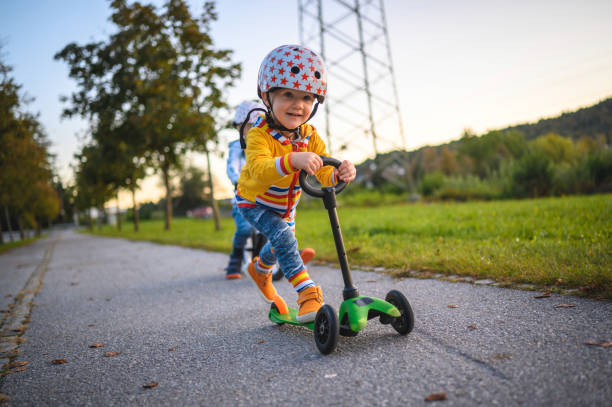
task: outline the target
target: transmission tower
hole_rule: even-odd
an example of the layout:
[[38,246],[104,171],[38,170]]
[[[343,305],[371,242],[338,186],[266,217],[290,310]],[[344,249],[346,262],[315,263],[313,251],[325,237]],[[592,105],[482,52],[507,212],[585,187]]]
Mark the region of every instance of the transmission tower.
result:
[[[324,127],[329,151],[353,150],[358,149],[363,157],[398,148],[405,149],[406,145],[399,104],[399,100],[393,67],[383,0],[298,0],[298,11],[300,38],[302,44],[319,52],[327,64],[328,74],[328,92],[324,105],[325,119]],[[372,149],[368,147],[370,138]]]

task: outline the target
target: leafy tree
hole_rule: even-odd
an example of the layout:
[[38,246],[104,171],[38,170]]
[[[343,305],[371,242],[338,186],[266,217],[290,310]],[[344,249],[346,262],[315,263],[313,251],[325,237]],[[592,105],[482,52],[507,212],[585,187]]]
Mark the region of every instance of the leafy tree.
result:
[[159,13],[154,6],[137,3],[128,5],[126,0],[114,0],[111,4],[113,11],[111,18],[118,31],[105,42],[92,43],[81,46],[71,43],[54,57],[66,61],[70,66],[70,76],[78,82],[79,91],[71,95],[71,107],[65,110],[66,116],[79,115],[109,123],[110,134],[114,134],[115,129],[122,129],[128,150],[137,161],[143,158],[161,173],[166,191],[166,214],[165,229],[170,229],[172,214],[170,173],[186,150],[196,148],[205,149],[206,141],[216,138],[215,125],[216,111],[227,107],[222,97],[225,88],[231,86],[240,73],[240,65],[231,62],[232,50],[214,50],[209,24],[217,18],[213,3],[206,1],[200,18],[193,18],[184,0],[167,0]]

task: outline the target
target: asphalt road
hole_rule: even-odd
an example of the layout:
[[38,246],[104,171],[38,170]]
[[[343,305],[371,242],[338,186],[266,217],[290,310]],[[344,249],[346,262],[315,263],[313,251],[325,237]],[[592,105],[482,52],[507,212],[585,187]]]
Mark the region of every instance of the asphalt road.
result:
[[[0,362],[15,366],[0,381],[0,393],[10,398],[6,406],[110,406],[145,405],[262,406],[266,405],[339,406],[499,405],[504,406],[609,406],[612,398],[612,347],[588,345],[584,342],[612,341],[612,303],[557,295],[537,300],[535,292],[422,279],[395,280],[374,272],[353,271],[353,279],[361,293],[382,298],[393,288],[405,293],[415,312],[415,330],[402,338],[389,326],[374,320],[355,338],[340,338],[336,352],[325,357],[318,352],[311,331],[304,328],[270,323],[267,318],[268,309],[248,279],[225,281],[223,270],[228,256],[220,253],[84,235],[63,230],[33,244],[0,255],[0,290],[3,322],[4,348],[13,343],[12,353],[0,354]],[[338,269],[313,265],[309,273],[323,288],[325,301],[337,310],[342,300],[342,280]],[[275,285],[291,306],[297,297],[284,279]],[[425,398],[434,393],[445,393],[446,401],[425,402]],[[22,331],[15,330],[15,320],[26,320]],[[25,307],[29,315],[16,315],[14,311]],[[158,386],[146,390],[143,386],[153,382]],[[50,363],[63,358],[66,364]],[[120,352],[114,356],[104,356],[108,352]]]

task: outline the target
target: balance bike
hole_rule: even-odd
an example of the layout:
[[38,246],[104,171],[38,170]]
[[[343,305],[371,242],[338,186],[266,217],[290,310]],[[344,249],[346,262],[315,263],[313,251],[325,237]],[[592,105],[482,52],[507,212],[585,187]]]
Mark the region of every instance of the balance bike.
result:
[[[339,336],[356,336],[358,332],[365,328],[368,320],[378,317],[382,324],[390,324],[400,335],[405,335],[412,331],[414,323],[414,317],[412,309],[406,297],[400,292],[396,290],[389,291],[384,300],[378,298],[366,296],[360,296],[358,290],[353,284],[336,210],[336,194],[341,192],[346,186],[346,182],[340,182],[334,187],[315,188],[308,182],[307,173],[301,170],[299,180],[302,189],[311,196],[322,198],[328,212],[343,279],[344,283],[343,296],[344,300],[341,304],[338,316],[331,305],[324,304],[318,311],[314,322],[306,323],[299,323],[296,318],[297,310],[293,308],[283,309],[286,313],[281,313],[274,302],[269,312],[269,319],[276,324],[288,324],[304,326],[314,331],[314,337],[317,347],[322,354],[329,354],[335,350]],[[324,166],[329,165],[339,168],[341,162],[335,158],[321,156]],[[279,303],[282,309],[287,306]]]

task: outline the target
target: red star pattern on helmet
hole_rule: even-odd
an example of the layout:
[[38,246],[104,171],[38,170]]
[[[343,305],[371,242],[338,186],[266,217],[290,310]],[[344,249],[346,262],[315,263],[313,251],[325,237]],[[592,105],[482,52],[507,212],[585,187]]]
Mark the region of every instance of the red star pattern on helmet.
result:
[[274,66],[272,65],[269,66],[269,71],[272,72],[274,71]]
[[300,85],[298,81],[296,80],[297,81],[293,82],[293,87],[297,89],[299,89]]
[[284,62],[283,59],[278,59],[277,62],[277,66],[281,66],[283,63]]
[[298,63],[298,67],[301,69],[305,68],[304,67],[304,66],[301,62],[299,65]]
[[306,91],[310,91],[312,89],[312,85],[308,84],[306,86]]
[[281,78],[281,85],[285,85],[287,82],[288,81],[284,78]]
[[308,77],[309,75],[305,73],[303,74],[302,75],[302,80],[307,81],[308,79]]
[[294,57],[295,58],[293,59],[300,60],[301,56],[300,54],[295,54]]
[[288,68],[289,67],[293,66],[294,62],[290,60],[288,60],[286,64],[287,64]]
[[280,75],[283,75],[285,71],[284,68],[280,68],[278,71],[279,76]]
[[317,90],[317,94],[321,94],[321,90],[319,87]]
[[313,72],[315,71],[315,67],[311,65],[310,67],[310,71]]
[[289,56],[291,53],[292,52],[288,51],[284,53],[285,56]]
[[313,63],[313,59],[310,57],[307,58],[307,59],[309,63]]
[[273,76],[270,78],[271,82],[275,83],[277,79],[277,77],[275,76]]

